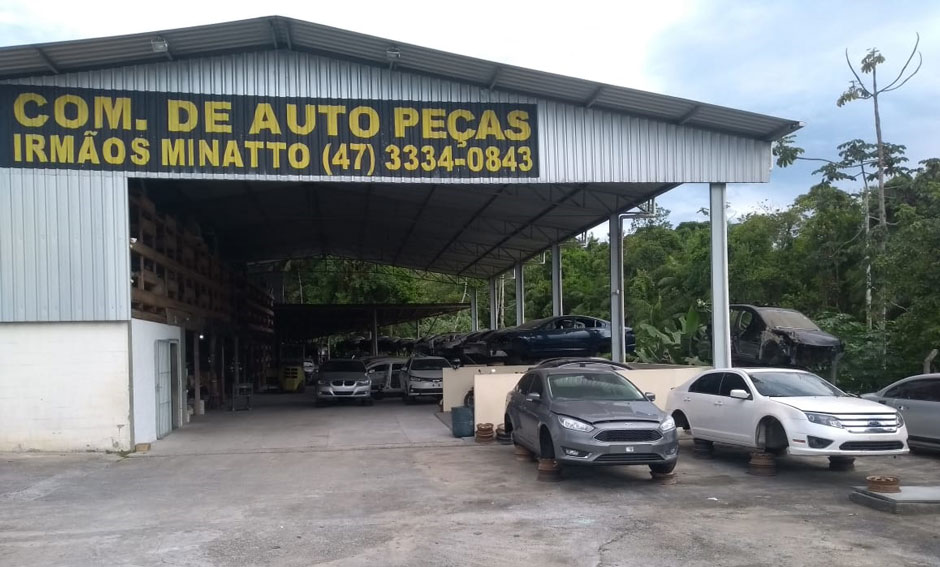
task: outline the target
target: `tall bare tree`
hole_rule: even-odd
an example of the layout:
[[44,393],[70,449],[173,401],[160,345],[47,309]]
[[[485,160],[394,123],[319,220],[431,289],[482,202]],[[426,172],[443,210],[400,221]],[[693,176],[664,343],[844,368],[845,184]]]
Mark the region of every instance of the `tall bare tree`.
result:
[[[837,100],[836,104],[839,108],[851,101],[860,100],[872,100],[873,104],[878,162],[877,167],[879,211],[879,227],[882,233],[880,238],[885,239],[887,231],[887,220],[885,198],[885,175],[886,163],[879,105],[879,97],[886,93],[899,89],[918,73],[923,63],[922,54],[918,51],[919,43],[919,34],[917,34],[914,46],[907,60],[893,81],[879,88],[878,83],[878,67],[886,61],[877,48],[871,48],[859,63],[862,74],[871,74],[871,88],[864,82],[850,60],[847,48],[845,52],[846,62],[855,78]],[[908,72],[908,68],[916,55],[919,63],[912,71]]]

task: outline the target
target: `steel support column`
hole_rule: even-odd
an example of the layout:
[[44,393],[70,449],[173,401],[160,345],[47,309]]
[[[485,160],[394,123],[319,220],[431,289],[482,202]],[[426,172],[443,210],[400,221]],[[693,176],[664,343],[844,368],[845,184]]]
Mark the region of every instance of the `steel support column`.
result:
[[609,217],[610,283],[611,305],[610,309],[611,331],[611,357],[613,361],[623,362],[625,358],[625,331],[623,285],[623,239],[622,220],[619,214],[614,214]]
[[489,300],[490,330],[496,330],[498,327],[498,311],[497,288],[497,277],[491,277],[488,282],[489,292]]
[[193,366],[194,378],[193,382],[194,386],[194,406],[193,411],[194,415],[204,415],[200,404],[201,398],[201,379],[200,356],[200,351],[201,331],[193,330]]
[[730,326],[729,313],[729,293],[726,194],[726,183],[710,183],[711,261],[713,366],[717,368],[731,368]]
[[371,349],[371,353],[374,357],[378,355],[378,324],[377,309],[373,308],[372,313],[372,332]]
[[471,332],[475,332],[479,331],[478,299],[477,288],[474,287],[470,289],[470,316],[471,314],[470,320]]
[[521,262],[514,266],[515,282],[516,316],[516,325],[519,325],[525,322],[525,299],[524,276],[524,266]]
[[561,252],[561,248],[559,244],[554,244],[551,249],[551,262],[552,304],[552,312],[553,316],[559,316],[563,315],[563,294],[562,275]]
[[233,339],[233,374],[231,388],[231,411],[235,412],[236,408],[238,389],[240,379],[240,371],[239,366],[240,360],[239,352],[240,348],[239,343],[239,337],[236,335]]

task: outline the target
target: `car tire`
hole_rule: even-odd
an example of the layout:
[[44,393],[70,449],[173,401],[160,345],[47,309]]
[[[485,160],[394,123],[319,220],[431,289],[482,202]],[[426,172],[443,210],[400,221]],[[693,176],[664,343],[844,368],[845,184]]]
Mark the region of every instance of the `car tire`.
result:
[[661,474],[667,474],[672,473],[676,466],[678,461],[676,460],[671,461],[673,462],[663,463],[650,464],[649,467],[652,473]]
[[553,440],[550,433],[545,428],[541,428],[539,435],[539,457],[543,459],[555,459],[555,454]]

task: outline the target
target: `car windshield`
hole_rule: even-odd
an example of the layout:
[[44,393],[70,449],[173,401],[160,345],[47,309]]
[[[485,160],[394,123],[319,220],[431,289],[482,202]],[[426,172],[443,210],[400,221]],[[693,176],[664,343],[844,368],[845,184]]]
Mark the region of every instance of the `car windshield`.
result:
[[763,372],[751,373],[750,377],[757,391],[762,395],[770,397],[835,396],[845,396],[843,392],[823,379],[813,374],[805,372],[790,372],[781,371],[777,372]]
[[324,372],[365,372],[365,365],[360,361],[347,361],[337,360],[335,361],[328,361],[324,363],[321,369]]
[[802,329],[818,331],[819,327],[803,314],[797,311],[778,309],[761,309],[760,314],[769,326],[774,327]]
[[548,379],[549,387],[552,395],[555,399],[576,400],[636,401],[641,401],[647,398],[630,382],[618,374],[610,372],[578,372],[567,374],[549,374]]
[[438,370],[451,367],[450,363],[443,359],[435,358],[430,358],[428,359],[415,359],[411,366],[411,370]]

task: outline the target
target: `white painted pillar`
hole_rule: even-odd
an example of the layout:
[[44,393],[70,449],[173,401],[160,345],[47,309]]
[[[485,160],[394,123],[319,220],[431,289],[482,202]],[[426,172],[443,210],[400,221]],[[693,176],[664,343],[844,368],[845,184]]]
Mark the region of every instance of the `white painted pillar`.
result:
[[479,329],[478,300],[477,288],[473,287],[470,291],[470,302],[471,306],[470,309],[471,321],[470,319],[471,332],[477,332]]
[[710,183],[711,260],[712,322],[713,364],[715,368],[728,368],[732,367],[731,360],[729,305],[728,250],[727,241],[726,183]]
[[561,252],[561,248],[559,244],[554,244],[551,249],[551,258],[552,262],[551,266],[552,300],[552,312],[553,316],[560,316],[564,314],[563,309],[563,294],[562,275]]
[[524,276],[524,266],[521,262],[514,266],[515,281],[516,317],[516,325],[519,325],[525,322],[525,299]]
[[625,358],[625,332],[623,286],[623,239],[622,222],[619,214],[614,214],[609,217],[610,275],[611,311],[610,315],[611,323],[611,359],[616,362],[623,362]]
[[489,306],[490,324],[489,326],[490,330],[496,330],[498,327],[498,311],[497,288],[497,277],[490,277],[488,284],[489,290]]

